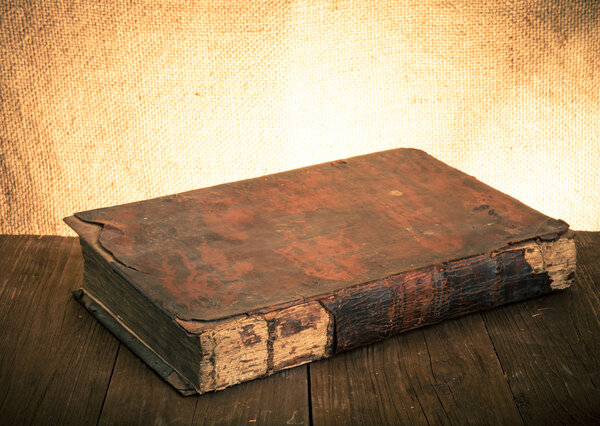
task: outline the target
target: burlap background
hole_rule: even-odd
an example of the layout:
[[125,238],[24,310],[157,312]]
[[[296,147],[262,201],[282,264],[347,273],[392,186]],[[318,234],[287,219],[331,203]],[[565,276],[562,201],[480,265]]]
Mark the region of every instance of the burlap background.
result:
[[399,146],[418,147],[578,229],[599,230],[600,134],[600,1],[473,0],[364,2],[293,0],[286,1],[132,2],[63,1],[7,2],[1,7],[0,49],[0,233],[69,234],[61,219],[72,212],[157,196]]

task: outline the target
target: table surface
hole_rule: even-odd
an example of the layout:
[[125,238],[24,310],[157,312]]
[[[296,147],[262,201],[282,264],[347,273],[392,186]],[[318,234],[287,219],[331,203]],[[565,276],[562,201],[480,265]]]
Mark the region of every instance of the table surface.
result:
[[577,232],[578,267],[574,286],[563,292],[459,318],[397,336],[388,340],[215,393],[184,399],[106,331],[70,294],[79,285],[82,278],[82,260],[78,239],[62,237],[0,236],[0,424],[318,424],[600,424],[600,233]]

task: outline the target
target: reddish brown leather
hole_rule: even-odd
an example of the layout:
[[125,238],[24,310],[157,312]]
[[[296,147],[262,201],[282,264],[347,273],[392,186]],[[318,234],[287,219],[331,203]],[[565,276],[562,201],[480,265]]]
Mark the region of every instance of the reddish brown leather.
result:
[[396,149],[261,177],[119,206],[77,213],[75,218],[102,226],[97,243],[115,258],[114,266],[135,286],[170,315],[183,319],[212,320],[265,309],[332,292],[416,269],[487,253],[511,243],[549,234],[561,234],[568,229],[568,224],[550,218],[416,149]]

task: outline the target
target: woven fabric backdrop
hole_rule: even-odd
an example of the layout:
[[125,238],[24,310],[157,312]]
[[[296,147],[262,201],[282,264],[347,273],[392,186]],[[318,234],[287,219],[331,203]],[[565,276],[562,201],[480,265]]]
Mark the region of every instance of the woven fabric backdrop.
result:
[[564,219],[575,229],[600,230],[600,2],[579,0],[411,1],[151,1],[145,2],[47,0],[36,2],[4,2],[0,9],[0,233],[70,234],[62,218],[76,211],[129,202],[395,147],[417,147],[552,216]]

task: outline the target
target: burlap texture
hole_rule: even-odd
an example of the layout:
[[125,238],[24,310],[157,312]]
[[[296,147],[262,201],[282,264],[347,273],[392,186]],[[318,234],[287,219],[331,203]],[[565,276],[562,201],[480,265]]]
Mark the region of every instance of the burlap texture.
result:
[[388,1],[364,2],[293,0],[287,1],[133,2],[61,1],[5,2],[1,10],[0,37],[0,233],[69,234],[61,218],[77,211],[143,199],[405,145],[419,148],[552,216],[564,219],[577,229],[600,230],[600,178],[600,1]]

